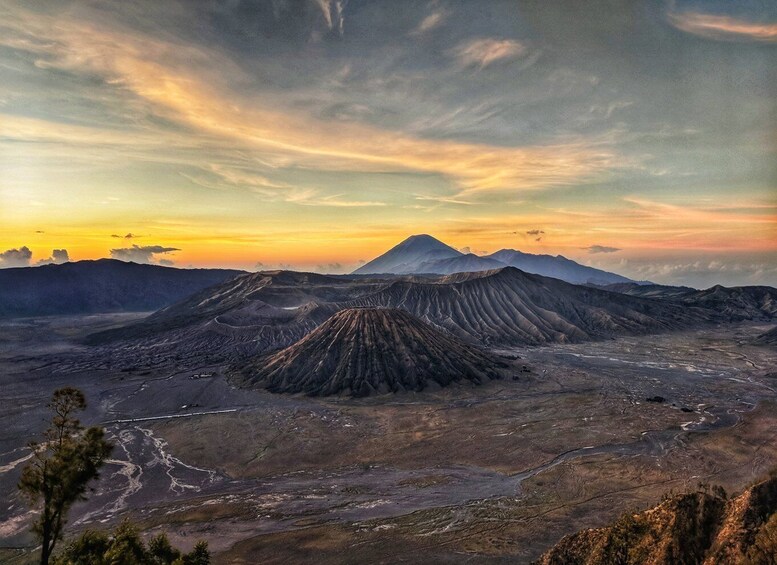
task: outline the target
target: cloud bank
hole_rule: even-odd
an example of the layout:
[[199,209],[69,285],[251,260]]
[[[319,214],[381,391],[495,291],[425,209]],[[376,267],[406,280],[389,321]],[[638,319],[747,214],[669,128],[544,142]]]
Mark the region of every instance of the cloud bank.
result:
[[32,251],[26,246],[18,248],[10,249],[0,253],[0,268],[25,267],[30,265],[30,261],[32,257]]
[[745,284],[774,286],[777,282],[777,267],[773,264],[765,262],[724,262],[712,259],[689,262],[680,261],[659,263],[653,262],[632,267],[639,278],[650,280],[664,284],[685,285],[697,288],[707,288],[717,284],[728,286],[733,286]]
[[178,248],[170,247],[166,247],[158,245],[140,246],[134,244],[130,248],[116,248],[110,250],[111,258],[129,262],[145,264],[161,264],[169,266],[174,263],[168,259],[157,259],[157,255],[170,253],[181,250]]
[[65,263],[70,261],[69,255],[67,249],[54,249],[51,256],[47,258],[37,261],[36,264],[38,266],[50,264],[60,264]]

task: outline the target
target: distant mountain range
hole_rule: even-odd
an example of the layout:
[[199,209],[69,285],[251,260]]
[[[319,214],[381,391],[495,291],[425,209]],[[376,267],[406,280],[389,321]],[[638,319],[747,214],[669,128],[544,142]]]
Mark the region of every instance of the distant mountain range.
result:
[[205,288],[225,281],[243,273],[243,271],[220,269],[184,269],[132,263],[111,259],[91,260],[31,267],[0,269],[0,318],[116,312],[151,311],[165,307]]
[[[771,320],[777,317],[777,289],[763,286],[733,287],[716,286],[705,290],[620,281],[615,284],[575,286],[556,278],[532,275],[493,259],[463,254],[429,236],[414,236],[369,264],[385,270],[409,271],[414,260],[419,265],[437,264],[444,271],[458,271],[449,264],[458,264],[467,271],[439,274],[326,275],[288,271],[245,272],[225,269],[185,269],[130,263],[109,259],[0,270],[0,318],[116,312],[156,311],[141,323],[99,336],[99,340],[140,338],[166,331],[206,327],[227,345],[251,328],[260,335],[245,338],[261,350],[286,347],[343,308],[365,306],[402,308],[460,337],[474,336],[481,343],[539,343],[591,339],[628,333],[660,331],[686,325],[675,323],[685,314],[695,312],[710,321]],[[567,260],[550,257],[551,266],[582,272],[588,268]],[[492,255],[514,263],[526,254],[505,250]],[[542,263],[544,256],[528,255],[528,260]],[[494,264],[501,265],[497,269],[476,270]],[[665,316],[670,310],[679,316]]]
[[247,274],[202,291],[137,323],[92,335],[89,340],[92,344],[124,342],[134,354],[166,355],[161,343],[169,344],[182,359],[192,359],[205,354],[212,360],[236,362],[284,348],[301,339],[340,310],[365,307],[402,309],[434,327],[470,344],[495,347],[534,344],[576,342],[626,335],[657,333],[694,327],[723,319],[717,312],[664,300],[636,297],[526,273],[510,266],[498,270],[427,277],[412,276],[352,277],[315,275],[285,271]]
[[774,287],[761,286],[725,287],[718,285],[703,290],[699,290],[687,287],[677,287],[661,285],[642,285],[634,283],[603,286],[604,289],[632,296],[673,301],[682,304],[716,311],[730,321],[751,320],[770,320],[777,316],[777,291]]
[[493,270],[508,266],[514,267],[528,273],[560,279],[573,284],[593,284],[602,285],[636,282],[621,275],[582,265],[562,256],[536,255],[509,249],[503,249],[490,255],[480,256],[470,253],[463,253],[429,235],[424,234],[411,236],[388,251],[352,272],[357,275],[376,274],[448,274],[463,272],[473,272]]

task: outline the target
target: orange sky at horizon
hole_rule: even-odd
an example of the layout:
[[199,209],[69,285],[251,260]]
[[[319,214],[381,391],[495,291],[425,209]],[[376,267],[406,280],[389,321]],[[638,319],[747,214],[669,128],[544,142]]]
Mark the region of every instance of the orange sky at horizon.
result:
[[709,275],[750,283],[777,281],[777,135],[771,123],[776,27],[762,14],[739,13],[719,5],[716,13],[700,13],[695,6],[653,6],[639,14],[613,6],[612,18],[580,12],[578,22],[559,19],[552,6],[521,7],[487,14],[468,5],[409,4],[401,18],[378,3],[346,6],[337,25],[325,2],[313,2],[303,12],[212,13],[180,3],[149,3],[142,8],[81,2],[31,4],[6,0],[0,12],[0,267],[17,265],[3,259],[7,251],[29,247],[32,265],[51,256],[54,249],[66,249],[71,260],[96,259],[137,244],[149,262],[186,266],[254,269],[259,265],[348,272],[414,234],[427,233],[455,247],[483,254],[507,248],[566,257],[636,278],[657,275],[664,282],[680,281],[672,264],[690,271],[701,256]]

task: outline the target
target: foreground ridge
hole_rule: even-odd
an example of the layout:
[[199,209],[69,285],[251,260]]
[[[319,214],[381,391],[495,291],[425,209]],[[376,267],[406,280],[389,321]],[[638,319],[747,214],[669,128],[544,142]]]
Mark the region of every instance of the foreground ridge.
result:
[[636,514],[626,514],[613,524],[603,528],[583,530],[565,537],[538,560],[537,565],[655,564],[672,563],[715,565],[720,564],[745,565],[764,565],[773,563],[777,552],[777,474],[773,473],[770,478],[752,486],[736,497],[728,500],[722,488],[702,486],[697,491],[668,497],[658,506]]

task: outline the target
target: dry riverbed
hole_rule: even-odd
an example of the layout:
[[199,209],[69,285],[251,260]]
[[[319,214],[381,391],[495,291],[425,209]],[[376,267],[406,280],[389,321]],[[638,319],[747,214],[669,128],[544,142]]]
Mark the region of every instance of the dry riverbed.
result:
[[25,560],[8,548],[28,548],[32,541],[26,531],[30,516],[14,488],[28,454],[24,443],[45,426],[45,405],[53,389],[66,384],[83,388],[91,404],[84,422],[104,424],[117,446],[91,499],[73,510],[70,530],[108,526],[128,515],[153,531],[164,529],[185,548],[201,537],[209,541],[219,563],[318,561],[458,562],[477,557],[495,561],[528,562],[567,532],[604,523],[626,510],[655,503],[662,493],[709,481],[735,491],[777,464],[773,431],[777,427],[777,350],[746,345],[764,326],[747,325],[585,344],[516,349],[515,376],[480,387],[459,385],[441,391],[362,399],[311,399],[231,388],[218,366],[183,371],[173,366],[116,369],[115,359],[90,357],[90,349],[73,343],[86,330],[123,322],[123,317],[91,317],[87,320],[53,318],[0,324],[0,425],[0,466],[2,559]]

